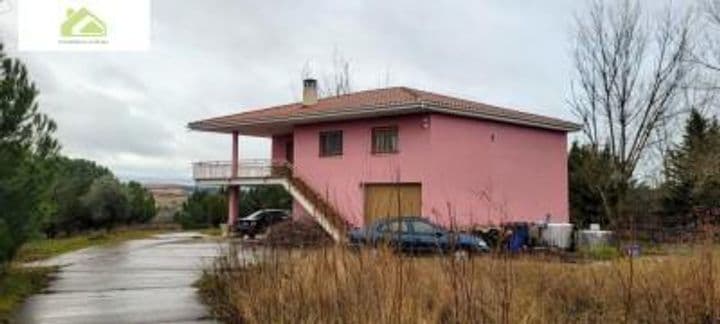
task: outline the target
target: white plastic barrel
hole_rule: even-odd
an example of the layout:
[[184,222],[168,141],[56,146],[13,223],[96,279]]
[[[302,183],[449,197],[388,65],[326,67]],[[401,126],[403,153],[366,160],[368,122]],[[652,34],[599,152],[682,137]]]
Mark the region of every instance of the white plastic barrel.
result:
[[549,246],[564,249],[570,248],[572,235],[573,225],[569,223],[549,223],[543,231],[542,236],[543,241]]

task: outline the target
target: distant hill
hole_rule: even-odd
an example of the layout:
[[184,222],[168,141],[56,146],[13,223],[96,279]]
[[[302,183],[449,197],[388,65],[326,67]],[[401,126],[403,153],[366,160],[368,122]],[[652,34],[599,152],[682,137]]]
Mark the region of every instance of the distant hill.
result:
[[144,184],[144,187],[148,189],[154,197],[158,211],[157,215],[153,221],[155,222],[162,223],[172,222],[174,214],[181,209],[182,205],[187,199],[194,189],[195,187],[181,184],[170,184],[152,183],[150,184]]
[[195,190],[195,186],[191,185],[174,183],[143,183],[143,186],[149,190],[183,190],[187,192],[191,192]]

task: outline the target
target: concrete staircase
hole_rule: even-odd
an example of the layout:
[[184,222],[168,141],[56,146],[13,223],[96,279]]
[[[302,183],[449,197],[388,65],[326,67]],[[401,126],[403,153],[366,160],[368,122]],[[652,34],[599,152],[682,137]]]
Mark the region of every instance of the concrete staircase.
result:
[[314,218],[317,222],[336,242],[342,242],[345,238],[346,233],[349,228],[349,224],[331,204],[311,187],[301,178],[295,175],[290,166],[284,166],[280,167],[274,167],[273,174],[281,177],[284,181],[281,183],[290,194],[306,211],[310,216]]
[[[260,160],[243,160],[235,165],[230,161],[197,162],[193,164],[193,177],[198,185],[207,186],[242,186],[279,185],[284,187],[291,195],[318,223],[336,242],[344,241],[346,233],[350,226],[334,207],[305,181],[293,172],[293,166],[284,161]],[[238,168],[234,173],[233,168]]]

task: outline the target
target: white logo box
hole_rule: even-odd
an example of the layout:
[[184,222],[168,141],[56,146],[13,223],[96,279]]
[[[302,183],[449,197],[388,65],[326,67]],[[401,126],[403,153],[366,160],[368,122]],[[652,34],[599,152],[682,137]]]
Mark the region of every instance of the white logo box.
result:
[[150,49],[151,4],[149,0],[18,0],[18,47],[20,51],[141,51]]

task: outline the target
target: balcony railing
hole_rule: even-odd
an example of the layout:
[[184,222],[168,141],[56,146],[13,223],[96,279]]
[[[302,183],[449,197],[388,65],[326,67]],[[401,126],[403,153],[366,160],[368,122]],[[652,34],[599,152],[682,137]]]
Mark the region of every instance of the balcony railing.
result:
[[267,159],[255,159],[251,160],[239,160],[237,168],[237,174],[233,178],[232,165],[232,161],[219,161],[199,162],[193,163],[193,176],[195,180],[225,180],[241,178],[265,178],[282,177],[287,175],[289,171],[289,165],[284,161],[275,161]]

